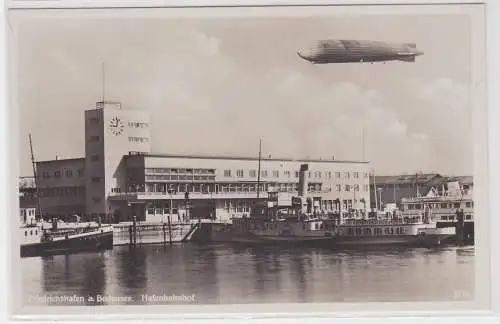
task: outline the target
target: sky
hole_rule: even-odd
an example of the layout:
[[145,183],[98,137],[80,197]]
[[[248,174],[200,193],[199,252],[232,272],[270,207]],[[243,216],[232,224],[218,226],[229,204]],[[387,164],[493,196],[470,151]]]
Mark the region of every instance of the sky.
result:
[[[12,28],[17,28],[18,97],[20,124],[19,133],[20,175],[31,175],[28,133],[32,134],[36,160],[84,156],[84,110],[93,108],[102,97],[103,81],[106,100],[121,101],[123,109],[149,110],[152,120],[152,149],[154,153],[258,156],[259,137],[263,142],[263,154],[275,157],[368,160],[377,174],[397,174],[423,171],[454,175],[473,175],[471,108],[471,57],[469,16],[463,15],[411,15],[254,18],[134,18],[96,18],[89,15],[85,18],[20,19]],[[425,54],[412,63],[400,62],[314,65],[299,58],[296,51],[319,39],[349,39],[415,43]]]

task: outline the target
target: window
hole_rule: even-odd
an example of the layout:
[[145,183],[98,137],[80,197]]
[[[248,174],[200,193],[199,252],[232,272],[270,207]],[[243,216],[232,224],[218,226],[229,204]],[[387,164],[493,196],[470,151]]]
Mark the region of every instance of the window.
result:
[[237,177],[242,178],[244,175],[244,171],[242,170],[237,170]]
[[149,138],[145,137],[128,137],[129,142],[138,142],[142,143],[145,142],[149,142]]
[[466,202],[466,207],[470,208],[471,206],[472,208],[472,203],[470,202]]
[[352,186],[348,185],[345,185],[345,191],[348,191],[346,192],[350,191],[350,187]]
[[72,170],[70,169],[66,169],[65,172],[66,177],[72,177]]
[[363,185],[364,190],[365,192],[369,191],[369,185]]
[[327,174],[328,174],[328,178],[331,179],[332,175],[332,172],[329,171]]
[[341,186],[342,185],[338,184],[336,186],[338,192],[342,191],[341,190]]
[[224,170],[224,176],[227,177],[231,177],[231,170]]
[[341,176],[341,172],[335,172],[335,175],[338,180]]
[[350,179],[350,173],[349,172],[345,172],[345,179]]
[[129,127],[140,128],[145,128],[149,127],[149,124],[144,122],[134,122],[130,121],[129,123],[128,121],[128,125]]
[[288,171],[284,171],[285,176],[290,177],[291,176],[291,172],[287,170]]
[[273,177],[278,178],[279,176],[279,171],[275,170],[273,172]]
[[359,177],[359,173],[358,172],[354,172],[353,174],[353,178],[358,179]]
[[295,173],[295,178],[298,178],[299,177],[299,173],[297,170]]
[[99,155],[92,155],[91,157],[91,161],[95,161],[93,162],[98,161],[99,161]]
[[369,177],[369,173],[368,172],[364,172],[364,178],[368,178]]
[[321,178],[321,172],[320,171],[316,171],[315,173],[315,177],[317,178]]
[[254,178],[257,177],[257,173],[256,170],[250,170],[249,173],[250,177]]
[[356,184],[352,187],[354,187],[354,191],[359,191],[359,186],[360,185]]
[[59,178],[61,174],[60,171],[55,171],[54,176],[54,177]]
[[267,170],[263,170],[265,171],[261,171],[261,177],[267,177],[268,175],[268,174]]

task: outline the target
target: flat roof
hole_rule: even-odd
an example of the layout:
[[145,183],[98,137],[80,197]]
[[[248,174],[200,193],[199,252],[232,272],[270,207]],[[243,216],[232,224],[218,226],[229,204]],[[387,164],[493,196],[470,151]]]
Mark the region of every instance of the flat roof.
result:
[[[221,155],[217,156],[201,155],[194,155],[172,154],[130,154],[129,156],[140,156],[156,158],[174,158],[197,159],[208,159],[231,160],[258,161],[258,157],[238,156],[230,156],[232,155],[225,156]],[[265,157],[261,157],[262,161],[302,162],[321,163],[361,163],[366,164],[370,161],[341,160],[337,160],[331,159],[332,160],[322,159],[301,159],[283,158]]]
[[375,176],[375,181],[377,185],[408,184],[414,183],[418,180],[419,184],[427,183],[438,184],[443,184],[449,182],[458,181],[464,184],[473,184],[473,176],[451,176],[443,175],[436,173],[432,173],[430,174],[413,174],[386,176]]
[[45,164],[57,162],[66,162],[79,161],[83,160],[84,162],[85,158],[83,157],[79,157],[81,158],[72,158],[56,159],[52,160],[36,161],[36,163],[43,164]]

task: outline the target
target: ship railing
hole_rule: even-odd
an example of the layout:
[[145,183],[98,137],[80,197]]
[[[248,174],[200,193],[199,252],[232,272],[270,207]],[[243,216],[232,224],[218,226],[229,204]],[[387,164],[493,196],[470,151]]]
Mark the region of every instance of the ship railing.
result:
[[401,199],[402,204],[403,203],[412,202],[428,202],[437,201],[468,200],[473,200],[473,196],[470,192],[469,194],[459,195],[436,196],[432,197],[406,197]]
[[341,224],[344,225],[394,225],[413,224],[417,224],[421,223],[421,219],[372,219],[362,220],[356,219],[358,220],[346,220]]

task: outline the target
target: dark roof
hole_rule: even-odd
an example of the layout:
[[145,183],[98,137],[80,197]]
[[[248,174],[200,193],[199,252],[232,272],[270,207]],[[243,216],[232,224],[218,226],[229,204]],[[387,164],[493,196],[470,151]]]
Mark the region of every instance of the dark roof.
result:
[[463,184],[473,185],[473,176],[458,176],[454,177],[450,177],[449,180],[450,181],[458,181]]
[[[138,155],[147,157],[168,158],[174,158],[197,159],[216,159],[235,160],[258,161],[258,157],[238,156],[233,156],[229,155],[227,156],[219,155],[221,156],[198,155],[167,154],[138,154]],[[261,161],[273,161],[296,162],[305,162],[334,163],[369,163],[369,161],[342,160],[326,159],[296,159],[288,158],[266,157],[261,157]],[[134,156],[133,154],[130,156]]]
[[[473,177],[469,176],[453,177],[447,176],[443,176],[439,174],[418,174],[418,184],[416,181],[417,178],[415,174],[413,175],[391,176],[375,176],[375,179],[377,187],[383,189],[380,191],[381,197],[383,202],[393,202],[396,197],[396,201],[404,197],[417,197],[417,190],[420,195],[426,195],[433,187],[440,191],[443,186],[449,182],[458,181],[464,184],[473,184]],[[371,194],[371,199],[374,199],[374,194],[372,189]]]
[[375,181],[376,185],[403,184],[414,183],[418,182],[419,183],[424,183],[436,178],[442,178],[441,174],[434,173],[429,174],[413,174],[405,175],[383,176],[375,176]]
[[37,164],[54,163],[54,162],[56,163],[60,161],[63,162],[76,161],[83,160],[84,162],[85,158],[83,157],[79,158],[74,158],[58,159],[50,160],[40,161],[36,161]]

